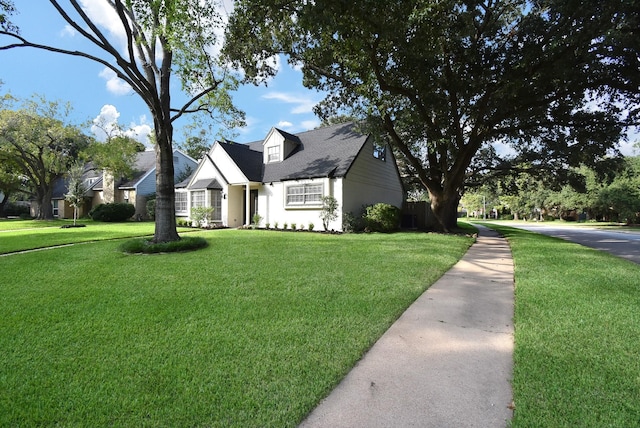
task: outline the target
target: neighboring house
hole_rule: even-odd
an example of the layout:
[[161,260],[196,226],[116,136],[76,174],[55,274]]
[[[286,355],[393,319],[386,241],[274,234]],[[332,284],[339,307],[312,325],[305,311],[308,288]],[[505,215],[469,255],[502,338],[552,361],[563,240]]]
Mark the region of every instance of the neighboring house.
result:
[[383,202],[402,208],[404,196],[403,186],[392,151],[374,143],[373,138],[357,133],[352,122],[318,129],[293,135],[273,127],[264,140],[248,144],[216,142],[208,153],[201,161],[192,177],[176,186],[176,217],[189,218],[192,207],[209,206],[214,208],[212,221],[222,226],[235,227],[251,224],[255,212],[263,218],[259,226],[293,224],[306,229],[311,222],[318,230],[322,230],[321,210],[323,196],[334,196],[338,202],[338,218],[329,225],[330,229],[341,231],[345,213],[359,214],[363,206]]
[[[64,197],[68,191],[68,177],[54,181],[52,194],[53,216],[59,218],[73,218],[74,213],[74,209]],[[94,188],[100,184],[102,180],[102,172],[94,169],[90,163],[85,166],[85,171],[83,175],[83,180],[86,190],[84,194],[84,204],[79,210],[78,217],[82,217],[88,214],[92,207],[92,203],[95,193]],[[36,204],[32,202],[32,215],[35,215]]]
[[[148,196],[155,193],[155,186],[156,156],[154,151],[145,151],[137,154],[133,168],[135,172],[132,178],[122,178],[116,181],[112,176],[106,172],[98,171],[88,168],[85,174],[85,183],[87,187],[86,198],[80,216],[85,215],[94,207],[102,203],[132,203],[136,208],[135,216],[141,218],[147,217],[146,210],[146,201]],[[52,201],[54,208],[54,216],[62,218],[73,218],[73,209],[65,199],[65,194],[67,190],[67,180],[62,180],[55,185]],[[174,170],[174,180],[182,177],[187,173],[196,169],[198,162],[176,148],[173,152]]]

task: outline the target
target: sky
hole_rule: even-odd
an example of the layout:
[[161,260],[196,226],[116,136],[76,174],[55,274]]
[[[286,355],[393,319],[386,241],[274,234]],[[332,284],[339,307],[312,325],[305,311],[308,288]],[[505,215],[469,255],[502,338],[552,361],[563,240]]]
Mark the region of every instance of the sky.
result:
[[[73,109],[69,122],[75,124],[88,123],[101,118],[107,123],[117,120],[120,125],[129,130],[131,135],[146,144],[146,135],[152,131],[152,119],[148,109],[139,97],[118,79],[114,77],[114,73],[102,65],[84,58],[79,58],[31,48],[20,48],[0,52],[0,94],[8,93],[20,99],[26,99],[35,94],[42,95],[49,101],[70,102]],[[245,112],[247,127],[235,129],[234,141],[245,143],[263,139],[272,127],[295,133],[312,129],[320,125],[320,121],[312,111],[313,106],[323,99],[323,94],[302,86],[302,72],[290,66],[283,57],[279,59],[280,71],[266,86],[244,85],[232,94],[235,106]],[[14,0],[19,13],[10,20],[20,28],[21,35],[30,41],[75,50],[90,49],[90,44],[72,31],[47,0]],[[103,2],[99,0],[83,0],[103,28],[111,29],[108,14],[95,7]],[[183,117],[174,123],[174,144],[184,141],[185,133],[182,129],[190,120]],[[94,135],[99,139],[104,138],[104,134],[94,128]],[[109,32],[113,37],[117,44],[118,36],[116,32]],[[226,0],[226,9],[231,10],[230,0]],[[180,89],[175,77],[176,90]],[[212,145],[215,136],[210,136]]]
[[[102,65],[86,59],[57,54],[31,48],[20,48],[0,52],[0,94],[7,92],[20,99],[26,99],[35,94],[42,95],[49,101],[71,102],[73,109],[69,122],[73,124],[89,123],[100,119],[107,124],[116,121],[133,136],[144,143],[148,143],[146,136],[152,131],[152,117],[141,99]],[[290,66],[284,58],[279,58],[280,72],[265,86],[244,85],[232,94],[235,106],[246,113],[246,126],[234,130],[233,140],[242,143],[262,140],[273,126],[294,134],[320,126],[320,121],[312,112],[313,106],[324,98],[324,94],[305,88],[302,84],[302,74],[300,70]],[[80,36],[71,31],[47,0],[14,0],[19,13],[10,20],[20,27],[22,35],[30,41],[76,50],[90,49],[91,45]],[[103,0],[80,0],[95,21],[105,28],[117,46],[120,35],[110,16]],[[627,142],[621,142],[620,148],[624,155],[637,155],[640,151],[633,148],[633,143],[640,140],[640,134],[635,129]],[[183,127],[189,123],[188,118],[180,118],[174,125],[174,143],[180,144],[186,137]],[[224,13],[228,14],[232,9],[232,0],[224,0]],[[104,134],[94,129],[96,138],[104,140]],[[210,144],[214,142],[215,136],[210,136]],[[505,145],[497,150],[508,150]]]

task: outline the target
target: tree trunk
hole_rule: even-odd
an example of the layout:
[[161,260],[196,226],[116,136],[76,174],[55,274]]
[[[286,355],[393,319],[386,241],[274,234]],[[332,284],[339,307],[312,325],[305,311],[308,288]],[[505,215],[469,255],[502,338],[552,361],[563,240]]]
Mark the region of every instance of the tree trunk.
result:
[[53,220],[52,192],[52,188],[45,189],[39,188],[36,194],[36,199],[39,205],[38,214],[36,218],[39,220]]
[[174,172],[173,157],[173,152],[170,134],[166,129],[156,128],[156,144],[155,148],[156,156],[156,197],[155,220],[155,229],[154,242],[157,243],[176,241],[180,239],[176,229],[175,206]]
[[457,228],[457,210],[461,196],[457,193],[450,195],[443,193],[430,193],[431,208],[436,221],[435,227],[436,231],[448,233]]
[[5,217],[5,208],[9,200],[9,194],[8,191],[5,195],[4,193],[1,201],[0,199],[0,218],[3,217]]

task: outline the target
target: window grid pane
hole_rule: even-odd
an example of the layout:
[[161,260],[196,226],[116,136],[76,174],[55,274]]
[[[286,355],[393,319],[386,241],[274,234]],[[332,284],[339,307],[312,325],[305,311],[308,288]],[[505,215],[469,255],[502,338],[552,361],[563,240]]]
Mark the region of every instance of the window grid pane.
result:
[[279,146],[271,146],[273,147],[268,147],[267,151],[268,155],[268,162],[275,162],[279,161]]
[[187,193],[183,192],[176,192],[175,195],[175,208],[176,212],[183,212],[187,211]]
[[205,200],[205,195],[204,191],[196,191],[191,193],[191,206],[192,208],[199,207],[204,207]]
[[287,188],[286,205],[317,205],[321,204],[323,193],[323,184],[306,184],[304,185],[288,186]]
[[221,210],[222,212],[222,200],[221,191],[214,190],[211,195],[212,201],[211,199],[211,204],[214,209],[212,216],[212,221],[221,221],[222,219]]

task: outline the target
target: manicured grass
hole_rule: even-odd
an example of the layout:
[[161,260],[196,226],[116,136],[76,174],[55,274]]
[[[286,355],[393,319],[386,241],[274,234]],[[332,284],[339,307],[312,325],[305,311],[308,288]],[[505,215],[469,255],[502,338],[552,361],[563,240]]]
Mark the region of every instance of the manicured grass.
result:
[[512,427],[640,427],[640,266],[604,253],[558,239],[493,224],[492,226],[508,238],[514,255],[516,290],[515,326],[515,368],[513,384],[516,409]]
[[[154,235],[154,222],[136,222],[110,223],[87,221],[81,222],[87,226],[76,228],[61,228],[61,226],[72,225],[72,221],[63,220],[45,221],[12,221],[2,220],[0,224],[0,254],[33,249],[83,242],[146,236]],[[193,229],[178,228],[179,233]],[[36,228],[30,227],[36,224]]]
[[275,427],[296,426],[339,381],[406,307],[460,258],[472,241],[467,237],[417,233],[345,235],[226,230],[193,233],[209,240],[209,247],[194,252],[147,255],[126,255],[118,251],[119,242],[101,242],[0,257],[0,314],[0,426],[200,426]]
[[[41,229],[47,227],[58,227],[70,224],[73,224],[73,220],[30,220],[12,219],[0,218],[0,231],[7,230],[34,229]],[[78,224],[86,224],[92,220],[81,219],[76,222]]]

